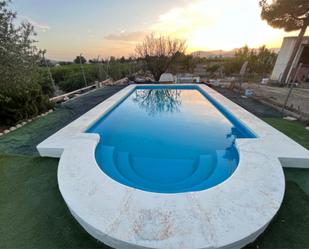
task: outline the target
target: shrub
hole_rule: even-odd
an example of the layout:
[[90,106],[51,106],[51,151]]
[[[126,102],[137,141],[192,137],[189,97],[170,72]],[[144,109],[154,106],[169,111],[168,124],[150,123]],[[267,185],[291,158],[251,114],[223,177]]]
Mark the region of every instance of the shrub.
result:
[[4,0],[0,0],[0,22],[1,26],[0,31],[0,86],[0,119],[3,124],[11,125],[19,121],[36,115],[41,112],[46,110],[52,106],[49,102],[48,96],[43,94],[41,85],[37,83],[39,73],[37,64],[40,59],[40,53],[34,45],[33,35],[35,35],[33,27],[30,23],[22,23],[20,27],[15,27],[14,22],[16,14],[8,9],[8,1]]
[[272,70],[276,60],[277,56],[274,52],[268,49],[264,46],[262,46],[258,49],[251,49],[247,46],[246,46],[235,51],[235,57],[227,59],[224,63],[224,73],[228,75],[234,74],[238,74],[244,62],[248,60],[248,67],[247,72],[251,74],[255,73],[261,76],[267,76]]
[[60,89],[66,92],[74,91],[83,87],[85,87],[85,83],[83,77],[80,73],[76,73],[73,71],[74,72],[70,72],[66,75],[64,80],[58,83]]
[[20,84],[13,87],[1,89],[0,98],[0,115],[2,124],[10,125],[18,122],[18,121],[30,118],[42,112],[46,112],[48,109],[52,108],[52,104],[50,103],[47,95],[43,95],[41,88],[38,84],[29,83],[25,84]]
[[[85,64],[83,65],[86,77],[87,85],[91,85],[96,81],[105,80],[108,76],[116,80],[120,79],[132,74],[134,72],[140,67],[132,63],[122,63],[114,61],[109,64]],[[81,69],[79,64],[73,64],[69,65],[64,65],[56,67],[51,67],[51,72],[56,85],[65,92],[68,92],[76,90],[80,88],[85,87],[85,84]],[[43,67],[41,69],[42,73],[41,73],[39,81],[43,89],[43,93],[49,94],[50,81],[48,78],[47,69]]]
[[41,87],[43,95],[49,95],[47,96],[52,97],[54,94],[54,87],[52,83],[49,75],[48,74],[47,70],[42,70],[44,69],[40,68],[39,73],[39,77],[38,82]]

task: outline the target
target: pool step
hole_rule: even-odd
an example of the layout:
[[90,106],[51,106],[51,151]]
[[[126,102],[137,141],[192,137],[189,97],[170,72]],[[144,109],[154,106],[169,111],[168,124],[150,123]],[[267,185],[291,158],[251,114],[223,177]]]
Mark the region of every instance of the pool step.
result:
[[[189,188],[206,180],[211,175],[214,170],[215,164],[215,158],[211,155],[201,155],[197,161],[190,159],[178,159],[162,158],[164,159],[132,156],[127,152],[118,152],[116,164],[120,173],[124,176],[125,175],[130,181],[145,187],[152,188],[161,189],[165,191],[171,191]],[[180,176],[176,174],[180,167],[186,167]],[[158,166],[162,170],[161,174],[157,170]]]
[[133,168],[131,164],[129,152],[117,152],[117,154],[114,159],[115,159],[115,165],[122,176],[127,178],[131,183],[132,181],[134,185],[136,184],[140,184],[145,186],[149,185],[149,182],[138,175]]
[[159,158],[145,157],[131,156],[131,164],[133,169],[138,176],[149,181],[153,183],[163,184],[167,184],[176,183],[184,180],[191,176],[196,171],[197,167],[196,160],[190,159]]
[[[208,188],[216,185],[229,177],[234,170],[233,164],[229,165],[229,162],[226,158],[226,150],[220,150],[216,151],[216,156],[212,155],[200,155],[198,160],[188,159],[157,158],[133,156],[128,152],[122,152],[115,150],[115,148],[111,146],[103,146],[100,150],[101,156],[97,157],[98,163],[105,173],[124,184],[134,187],[138,187],[147,190],[151,190],[155,189],[158,191],[168,192],[181,191],[193,191]],[[226,167],[230,167],[230,169],[226,171]]]
[[199,184],[195,185],[193,189],[196,190],[200,189],[207,188],[214,186],[228,178],[232,173],[234,170],[231,168],[230,170],[226,170],[226,167],[230,167],[230,166],[225,158],[226,152],[225,150],[217,150],[216,153],[216,164],[214,169],[210,176],[207,179],[207,180]]
[[[164,159],[143,157],[132,156],[127,152],[117,152],[117,156],[115,158],[115,164],[119,171],[122,176],[127,178],[131,181],[136,183],[151,187],[152,185],[156,185],[158,187],[162,187],[168,185],[172,185],[178,182],[182,181],[194,173],[196,169],[196,165],[194,165],[194,160],[188,159],[174,159],[162,158]],[[187,169],[184,173],[189,175],[182,174],[181,176],[175,174],[175,170],[181,167],[186,167]]]
[[202,155],[199,157],[199,161],[198,166],[196,170],[190,177],[179,183],[179,185],[181,185],[185,187],[188,186],[192,187],[193,186],[202,182],[206,180],[210,177],[214,170],[215,166],[215,158],[211,155]]
[[110,176],[112,176],[121,182],[125,184],[132,185],[132,183],[122,174],[121,173],[115,164],[115,158],[116,154],[115,151],[115,147],[111,146],[102,146],[102,150],[101,148],[100,151],[102,154],[99,158],[100,158],[99,161],[97,156],[97,158],[100,168],[104,170],[104,172]]

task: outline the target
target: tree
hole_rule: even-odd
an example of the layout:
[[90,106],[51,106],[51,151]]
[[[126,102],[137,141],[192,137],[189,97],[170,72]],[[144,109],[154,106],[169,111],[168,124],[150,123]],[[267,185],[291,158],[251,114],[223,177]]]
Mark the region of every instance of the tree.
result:
[[195,68],[196,68],[197,62],[196,58],[193,57],[193,55],[189,55],[181,54],[180,56],[176,56],[178,57],[177,59],[180,64],[182,71],[186,72],[193,73]]
[[259,48],[254,57],[254,62],[253,60],[254,66],[254,72],[255,72],[265,77],[270,73],[275,63],[277,56],[277,54],[269,49],[267,49],[265,45],[264,45]]
[[207,73],[208,73],[212,76],[216,74],[214,73],[216,73],[221,69],[221,65],[219,64],[211,64],[207,66],[206,65],[206,69]]
[[76,64],[80,64],[80,63],[84,64],[88,61],[85,59],[85,57],[79,55],[79,56],[76,57],[73,62]]
[[174,59],[170,66],[168,67],[168,71],[175,74],[180,73],[193,73],[196,67],[199,62],[199,58],[195,57],[191,54],[187,55],[183,53],[177,52],[174,57]]
[[9,0],[0,0],[0,117],[1,123],[12,124],[20,120],[28,118],[46,110],[51,107],[47,96],[42,93],[42,87],[38,84],[39,72],[38,67],[39,63],[42,58],[40,53],[36,47],[33,38],[35,34],[33,26],[29,23],[25,22],[16,27],[16,13],[8,9]]
[[88,63],[89,62],[91,64],[95,64],[99,63],[99,60],[95,58],[93,59],[89,59]]
[[136,91],[134,96],[133,97],[133,101],[138,104],[140,108],[145,109],[148,114],[152,116],[155,116],[163,112],[168,112],[172,113],[175,112],[179,112],[179,106],[181,105],[180,92],[179,90],[169,89],[163,89],[159,91],[152,89],[145,91]]
[[300,47],[307,28],[309,24],[309,0],[277,0],[270,4],[265,0],[260,0],[260,5],[262,9],[261,16],[262,19],[267,21],[272,27],[277,28],[283,29],[288,32],[293,31],[300,30],[299,34],[290,58],[286,67],[282,75],[281,81],[286,83],[288,80],[288,75],[296,55]]
[[184,53],[186,49],[186,44],[185,40],[173,39],[169,37],[161,36],[156,37],[153,33],[145,37],[144,41],[136,46],[136,52],[138,56],[144,60],[148,69],[153,75],[156,81],[159,81],[161,74],[165,73],[168,68],[174,61],[178,53]]
[[113,56],[111,56],[109,60],[109,61],[111,64],[116,63],[116,58]]
[[253,68],[252,62],[254,54],[255,54],[253,49],[250,49],[246,44],[245,46],[236,50],[233,58],[227,58],[224,62],[224,73],[226,73],[228,75],[239,74],[243,64],[247,61],[249,62],[250,68]]
[[229,75],[239,73],[242,66],[248,60],[248,73],[256,73],[264,77],[269,74],[274,65],[277,56],[278,55],[269,49],[264,45],[257,49],[251,49],[247,45],[242,48],[236,50],[233,58],[229,58],[224,61],[224,72]]
[[126,60],[124,56],[122,56],[119,60],[121,64],[122,62],[122,64],[126,62]]

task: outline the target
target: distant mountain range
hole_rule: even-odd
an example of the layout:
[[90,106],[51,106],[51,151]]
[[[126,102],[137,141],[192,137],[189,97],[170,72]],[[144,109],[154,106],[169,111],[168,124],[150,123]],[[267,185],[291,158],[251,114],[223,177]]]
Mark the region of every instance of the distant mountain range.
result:
[[205,58],[222,57],[233,57],[236,49],[229,51],[220,50],[206,51],[196,51],[191,54],[195,57]]
[[[234,50],[226,51],[222,50],[204,51],[196,51],[191,54],[195,57],[206,58],[223,57],[223,58],[234,57],[235,51],[238,49],[232,49]],[[278,53],[280,49],[278,48],[274,48],[270,49],[272,50],[276,53]],[[257,48],[256,50],[258,50]]]
[[[207,58],[213,58],[217,57],[228,58],[234,57],[235,52],[237,49],[238,48],[228,51],[221,50],[203,51],[196,51],[191,53],[194,57]],[[54,65],[62,61],[60,60],[50,60],[50,63]],[[280,49],[281,48],[274,48],[270,49],[272,50],[276,53],[278,53]],[[258,50],[258,48],[255,49]]]

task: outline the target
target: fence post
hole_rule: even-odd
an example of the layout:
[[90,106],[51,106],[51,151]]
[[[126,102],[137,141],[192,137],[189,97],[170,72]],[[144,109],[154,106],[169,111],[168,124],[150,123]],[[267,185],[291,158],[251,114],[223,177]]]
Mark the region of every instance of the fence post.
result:
[[82,54],[80,54],[79,58],[81,70],[82,72],[85,85],[86,87],[87,85],[87,83],[84,69],[83,64],[81,58],[82,58]]
[[46,51],[43,51],[42,53],[43,55],[43,59],[48,72],[49,77],[51,81],[54,92],[55,94],[56,89],[54,79],[53,79],[51,71],[49,66],[46,60],[45,55]]
[[284,112],[286,108],[288,101],[294,87],[297,77],[298,74],[303,64],[301,63],[300,63],[293,78],[293,82],[292,80],[291,85],[287,96],[285,100],[284,104],[282,108],[282,114],[284,117]]

